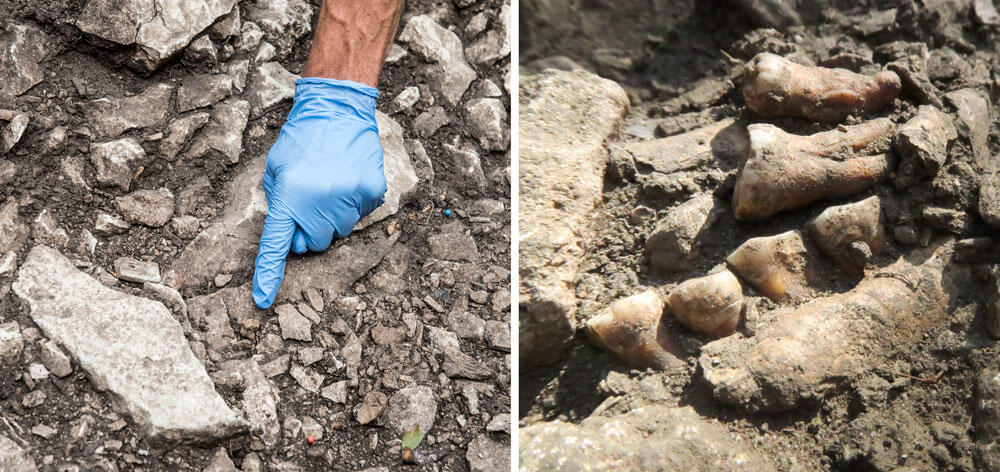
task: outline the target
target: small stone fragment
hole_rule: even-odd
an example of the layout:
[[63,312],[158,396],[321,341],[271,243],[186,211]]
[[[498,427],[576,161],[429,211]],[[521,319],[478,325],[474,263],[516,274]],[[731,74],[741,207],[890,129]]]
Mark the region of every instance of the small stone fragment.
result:
[[24,114],[16,114],[0,132],[0,155],[9,152],[20,140],[29,122],[28,116]]
[[130,224],[120,217],[102,212],[98,214],[95,224],[94,232],[100,235],[109,235],[118,234],[126,231],[130,228]]
[[324,379],[323,375],[316,372],[314,370],[297,365],[293,365],[289,370],[289,374],[293,377],[302,388],[313,393],[319,393],[322,384]]
[[141,145],[134,138],[124,138],[108,142],[92,144],[90,148],[90,159],[97,171],[96,178],[99,183],[104,186],[114,186],[123,191],[128,191],[134,174],[133,166],[142,161],[146,155]]
[[60,227],[55,217],[48,209],[44,209],[36,218],[33,222],[32,229],[32,234],[36,243],[59,247],[64,247],[68,245],[69,241],[69,237],[65,230]]
[[702,239],[707,236],[706,230],[720,214],[713,212],[715,201],[710,192],[695,197],[671,209],[667,215],[659,221],[647,240],[644,253],[654,270],[666,272],[677,272],[689,268],[697,254]]
[[503,151],[509,148],[509,127],[507,123],[507,113],[502,102],[498,99],[492,98],[479,98],[469,101],[466,105],[466,113],[468,117],[468,124],[484,149],[496,151]]
[[933,106],[921,104],[916,115],[899,128],[893,147],[902,158],[893,181],[897,189],[906,188],[914,183],[921,177],[927,175],[935,175],[947,159],[947,145],[957,137],[957,131],[950,117]]
[[921,214],[923,221],[933,228],[959,235],[965,234],[972,230],[973,224],[972,216],[965,212],[946,208],[932,207],[927,207],[922,210]]
[[347,380],[335,382],[323,388],[321,392],[321,396],[335,403],[346,403],[347,399]]
[[418,426],[425,435],[430,431],[434,424],[438,407],[435,392],[427,386],[414,386],[401,389],[388,399],[388,405],[382,417],[381,423],[388,427],[399,437]]
[[283,101],[291,99],[294,95],[295,81],[300,77],[288,71],[277,62],[268,62],[258,66],[251,78],[248,88],[248,95],[251,106],[251,118],[257,118]]
[[24,341],[19,326],[16,322],[12,321],[0,324],[0,363],[6,366],[11,365],[19,359],[24,347]]
[[174,214],[174,197],[170,190],[165,188],[155,190],[139,190],[115,199],[116,207],[126,220],[152,227],[160,227],[166,224]]
[[[471,472],[503,472],[511,469],[509,447],[499,443],[485,434],[481,434],[470,442],[465,456]],[[545,470],[544,467],[535,470]]]
[[85,116],[92,125],[96,136],[103,138],[113,138],[130,129],[153,127],[163,122],[170,110],[170,100],[175,87],[168,84],[158,84],[148,88],[138,95],[130,97],[103,98],[89,102],[84,107]]
[[386,408],[389,400],[385,394],[377,390],[374,390],[365,395],[357,410],[356,419],[360,424],[365,425],[373,421],[382,415]]
[[48,340],[40,344],[40,352],[43,365],[53,374],[59,377],[66,377],[72,373],[72,368],[70,360],[63,352],[54,341]]
[[432,63],[427,74],[433,86],[451,105],[458,105],[462,96],[470,84],[476,77],[476,73],[466,61],[461,41],[456,34],[444,28],[428,15],[419,15],[411,18],[407,23],[398,39],[406,44],[424,59]]
[[283,338],[307,342],[312,340],[311,329],[312,324],[307,318],[303,316],[290,304],[283,304],[276,307],[275,311],[278,315],[278,320]]
[[232,86],[232,78],[226,74],[215,74],[213,75],[197,75],[185,77],[183,84],[177,91],[178,111],[182,113],[193,109],[211,105],[225,98],[230,94]]
[[718,273],[685,281],[672,290],[665,302],[675,317],[686,327],[692,330],[715,338],[727,336],[735,331],[740,321],[743,310],[742,288],[737,278],[728,269]]
[[117,278],[128,281],[140,283],[159,283],[161,280],[158,264],[154,262],[140,261],[130,257],[119,257],[114,263]]

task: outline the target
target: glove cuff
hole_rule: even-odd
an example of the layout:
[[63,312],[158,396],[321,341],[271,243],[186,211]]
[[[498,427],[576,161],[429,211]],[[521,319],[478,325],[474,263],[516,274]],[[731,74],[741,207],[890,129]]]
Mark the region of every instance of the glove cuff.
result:
[[353,81],[314,77],[296,79],[295,86],[294,104],[289,116],[289,120],[299,117],[334,114],[349,117],[354,117],[371,123],[375,123],[375,110],[376,100],[380,94],[376,88]]

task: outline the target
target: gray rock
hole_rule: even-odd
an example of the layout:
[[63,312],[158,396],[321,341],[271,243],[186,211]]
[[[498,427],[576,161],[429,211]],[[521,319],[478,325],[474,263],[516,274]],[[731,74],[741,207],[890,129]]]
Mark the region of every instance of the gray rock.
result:
[[16,114],[0,132],[0,155],[9,152],[20,140],[29,122],[29,117],[24,114]]
[[126,220],[152,227],[160,227],[166,224],[174,214],[174,196],[167,188],[161,188],[156,190],[138,190],[129,194],[115,199],[116,207]]
[[158,265],[154,262],[142,261],[129,257],[120,257],[114,261],[115,271],[118,279],[141,283],[159,283],[161,279]]
[[327,386],[322,389],[321,394],[323,397],[333,402],[342,404],[347,402],[347,381],[338,381]]
[[42,81],[44,77],[40,64],[49,49],[50,43],[47,35],[33,26],[11,23],[7,23],[0,31],[0,76],[0,105],[10,101],[15,97],[24,93]]
[[243,149],[243,132],[246,128],[250,106],[248,102],[235,97],[231,97],[211,107],[209,122],[204,125],[192,141],[188,151],[184,153],[184,158],[188,159],[199,158],[211,153],[217,153],[223,157],[225,163],[234,164],[238,162]]
[[7,472],[36,472],[37,470],[34,460],[29,453],[22,448],[15,442],[4,435],[0,434],[0,470]]
[[218,52],[209,35],[202,35],[191,42],[184,51],[183,56],[182,63],[189,66],[196,66],[202,64],[212,66],[218,64]]
[[214,280],[215,276],[221,273],[232,273],[252,266],[257,244],[238,237],[228,235],[223,224],[217,223],[209,226],[195,237],[182,251],[165,276],[168,280],[173,275],[185,286],[197,287]]
[[476,77],[476,73],[466,61],[461,42],[457,35],[441,26],[432,17],[425,15],[419,15],[410,19],[398,38],[424,59],[433,64],[427,69],[427,75],[436,90],[452,105],[458,105],[462,96],[469,85]]
[[240,52],[249,52],[256,48],[260,43],[263,37],[263,32],[257,24],[251,21],[247,21],[241,25],[240,38],[238,44]]
[[138,95],[130,97],[104,98],[92,101],[84,105],[84,113],[97,137],[104,138],[113,138],[130,129],[151,127],[162,123],[170,110],[170,100],[175,86],[161,83],[148,88]]
[[90,0],[77,18],[76,25],[83,32],[104,40],[130,47],[128,64],[144,72],[151,72],[188,45],[197,35],[210,26],[220,17],[231,12],[237,0],[164,0],[156,2],[149,0]]
[[381,231],[376,234],[354,240],[347,244],[332,248],[314,257],[293,259],[286,264],[285,275],[276,300],[280,301],[300,298],[301,292],[309,287],[322,291],[330,296],[338,296],[349,292],[354,283],[366,274],[379,263],[399,237],[399,233],[385,237]]
[[130,187],[134,172],[133,168],[145,158],[146,154],[139,142],[132,138],[124,138],[102,143],[95,143],[90,146],[90,160],[97,171],[95,176],[99,184],[103,186],[113,186],[127,192]]
[[363,425],[370,423],[382,415],[387,406],[388,400],[387,396],[378,390],[374,390],[366,394],[358,408],[356,414],[356,420]]
[[14,252],[9,252],[0,256],[0,277],[4,277],[13,274],[13,273],[17,267],[17,254]]
[[945,102],[952,106],[955,110],[955,117],[954,124],[959,134],[971,142],[974,162],[980,169],[984,169],[986,164],[991,160],[988,144],[988,138],[990,127],[990,99],[983,91],[971,88],[965,88],[950,92],[944,95]]
[[318,393],[325,377],[311,369],[296,365],[294,365],[290,368],[289,373],[303,389],[313,393]]
[[411,386],[399,390],[389,398],[387,408],[381,416],[381,423],[388,427],[399,437],[418,426],[424,434],[428,433],[434,425],[437,411],[437,404],[435,392],[429,387],[425,386]]
[[230,458],[227,451],[224,447],[219,447],[213,454],[211,459],[202,472],[239,472],[232,460]]
[[246,84],[246,80],[249,73],[249,59],[244,59],[242,60],[235,60],[226,65],[226,72],[232,79],[234,88],[241,93],[243,92]]
[[284,304],[276,307],[275,311],[278,315],[278,320],[281,331],[282,338],[308,342],[312,340],[311,331],[312,324],[307,318],[303,316],[290,304]]
[[466,311],[454,311],[448,315],[448,326],[459,338],[477,341],[482,340],[485,332],[486,322],[482,319]]
[[178,90],[177,97],[178,111],[182,113],[197,108],[208,106],[216,103],[230,95],[232,87],[232,78],[226,74],[207,74],[184,77],[183,85]]
[[214,39],[225,40],[240,34],[241,23],[240,16],[240,7],[234,6],[231,12],[218,21],[209,28],[209,33]]
[[959,235],[965,234],[972,230],[973,226],[973,216],[965,212],[948,208],[932,207],[926,207],[921,212],[921,216],[924,222],[929,226],[933,228]]
[[510,144],[507,114],[503,104],[499,99],[491,98],[480,98],[469,101],[466,106],[466,111],[468,118],[468,123],[472,129],[473,134],[479,139],[480,145],[485,149],[496,151],[506,151]]
[[975,428],[976,448],[976,458],[984,470],[991,470],[1000,466],[1000,372],[994,365],[981,371],[977,377],[973,415],[973,423]]
[[203,205],[211,198],[212,190],[211,184],[206,176],[199,176],[192,181],[187,187],[178,192],[176,213],[182,215],[194,214]]
[[409,86],[401,91],[392,102],[392,108],[394,113],[407,110],[417,103],[419,101],[420,95],[419,88],[415,86]]
[[444,108],[440,106],[434,106],[426,110],[417,116],[413,122],[413,127],[421,136],[426,137],[433,136],[441,127],[450,123],[450,119],[447,114]]
[[322,425],[314,419],[308,416],[304,416],[302,419],[302,427],[301,427],[303,435],[308,438],[311,437],[315,440],[320,440],[323,436],[324,429]]
[[161,302],[173,312],[178,315],[181,320],[187,320],[188,316],[187,305],[183,298],[177,290],[168,286],[160,284],[147,282],[143,284],[143,291],[148,293],[152,298]]
[[264,41],[259,46],[256,54],[254,57],[254,62],[260,64],[273,60],[277,54],[276,49],[270,42]]
[[501,414],[495,415],[487,425],[486,430],[490,432],[502,432],[510,434],[510,414]]
[[387,190],[384,197],[384,203],[370,214],[359,220],[354,229],[358,231],[374,223],[382,220],[397,213],[402,205],[406,204],[413,196],[419,181],[409,155],[403,141],[403,130],[396,122],[383,113],[375,111],[380,140],[383,148],[384,174],[386,180]]
[[452,163],[464,186],[477,189],[483,189],[486,184],[486,178],[482,169],[480,156],[475,150],[468,147],[446,143],[442,146],[452,156]]
[[19,359],[24,347],[24,340],[17,322],[12,321],[0,324],[0,363],[7,365],[12,365]]
[[196,217],[188,215],[182,215],[171,219],[170,223],[170,227],[179,238],[189,239],[194,237],[197,235],[200,228],[200,221]]
[[485,331],[485,337],[488,344],[491,348],[503,351],[510,352],[511,348],[510,331],[510,324],[491,320],[486,322]]
[[94,232],[100,235],[108,235],[119,234],[126,231],[130,228],[130,224],[122,218],[102,212],[98,214],[95,224]]
[[20,251],[22,247],[28,238],[29,230],[28,226],[20,221],[17,204],[13,199],[9,199],[3,206],[0,206],[0,252],[6,253]]
[[408,51],[406,49],[395,43],[393,43],[387,56],[385,62],[390,64],[395,63],[402,59],[404,57],[408,55]]
[[161,140],[159,150],[160,155],[168,159],[173,159],[183,148],[191,136],[208,122],[211,115],[207,112],[198,112],[177,119],[171,122],[167,129],[165,137]]
[[251,432],[260,436],[266,446],[274,446],[280,438],[280,426],[275,408],[279,400],[277,391],[273,389],[265,374],[255,360],[249,360],[241,363],[240,374],[243,379],[242,406],[250,425]]
[[995,339],[1000,339],[1000,267],[993,269],[986,293],[986,303],[985,328],[989,335]]
[[[558,421],[537,423],[520,429],[519,465],[526,470],[572,471],[585,469],[596,470],[660,470],[667,471],[694,470],[720,472],[725,471],[775,471],[775,467],[769,458],[754,450],[752,446],[736,440],[723,426],[703,419],[690,407],[676,408],[656,406],[644,406],[617,417],[592,416],[577,424]],[[585,454],[580,453],[579,444],[590,444]]]
[[251,105],[251,118],[257,118],[284,101],[289,100],[294,96],[295,82],[299,76],[288,71],[277,62],[268,62],[258,66],[250,78],[248,89],[248,95]]
[[480,258],[474,239],[461,224],[457,223],[442,228],[442,233],[432,235],[428,237],[428,243],[430,250],[432,256],[438,259],[456,261],[460,261],[477,262]]
[[741,0],[739,3],[742,8],[749,16],[754,23],[763,28],[773,28],[777,29],[804,24],[795,6],[795,2],[788,0]]
[[70,261],[53,249],[37,245],[29,254],[13,287],[14,292],[29,304],[31,317],[47,337],[57,342],[69,351],[99,390],[108,391],[131,416],[140,431],[154,441],[211,440],[229,436],[246,429],[246,425],[225,403],[217,393],[203,366],[193,355],[179,325],[162,304],[110,289],[76,269]]
[[48,209],[43,209],[32,223],[32,235],[36,244],[43,244],[60,247],[64,247],[68,245],[69,241],[69,237],[66,231],[60,227],[56,219]]
[[[510,446],[506,446],[495,441],[485,434],[481,434],[470,442],[467,449],[466,456],[469,466],[471,472],[504,472],[511,469],[510,456]],[[530,468],[526,470],[552,470],[543,467],[541,468]]]
[[476,380],[489,378],[492,374],[491,370],[478,361],[461,351],[457,337],[454,332],[428,326],[428,336],[433,344],[434,348],[444,356],[444,361],[442,365],[442,369],[448,377],[456,377]]
[[906,188],[925,175],[935,175],[944,164],[948,156],[947,151],[948,144],[957,137],[957,131],[952,121],[951,117],[931,105],[921,105],[916,115],[900,127],[895,138],[894,148],[902,159],[894,179],[895,187],[901,189]]
[[510,6],[505,4],[501,7],[499,12],[494,19],[493,27],[484,35],[478,39],[465,49],[466,56],[474,62],[490,64],[510,55],[510,35],[509,26],[511,13]]
[[[602,196],[604,170],[607,159],[604,143],[621,121],[629,102],[624,90],[615,83],[583,71],[566,72],[549,69],[537,75],[523,77],[521,85],[523,100],[519,113],[520,125],[520,205],[519,209],[520,273],[519,298],[521,308],[519,321],[520,361],[522,368],[553,361],[574,335],[577,302],[574,292],[582,252],[581,248],[591,221],[590,213]],[[585,114],[578,113],[580,109],[591,110]]]
[[72,366],[70,360],[54,341],[48,340],[40,344],[40,355],[43,365],[53,374],[59,377],[66,377],[72,373]]
[[246,18],[256,23],[270,42],[275,45],[282,57],[292,51],[298,39],[311,32],[313,9],[308,3],[302,0],[256,0],[244,7]]
[[715,205],[714,198],[710,192],[695,197],[671,209],[667,215],[659,221],[647,240],[644,252],[654,270],[664,272],[675,272],[686,270],[697,256],[702,242],[709,236],[706,231],[721,212],[712,212]]

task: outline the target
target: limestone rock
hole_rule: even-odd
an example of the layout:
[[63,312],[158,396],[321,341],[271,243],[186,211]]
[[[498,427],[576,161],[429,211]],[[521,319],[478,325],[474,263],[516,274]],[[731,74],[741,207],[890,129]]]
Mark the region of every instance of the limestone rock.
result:
[[499,99],[491,98],[480,98],[469,101],[466,105],[466,112],[469,119],[468,123],[471,127],[475,136],[479,139],[480,145],[485,149],[496,151],[506,151],[509,146],[509,128],[506,111],[503,104]]
[[10,101],[15,97],[24,93],[42,81],[44,77],[40,62],[44,59],[50,43],[47,35],[33,26],[13,23],[7,23],[0,31],[0,105]]
[[125,192],[129,190],[134,173],[134,168],[145,159],[146,155],[140,143],[131,137],[105,142],[92,144],[90,150],[90,160],[97,171],[96,176],[98,183],[104,186],[113,186]]
[[[575,424],[558,421],[537,423],[520,429],[520,466],[526,470],[568,471],[585,470],[643,470],[674,471],[695,470],[716,472],[759,471],[776,471],[776,467],[768,457],[755,451],[752,446],[736,440],[723,426],[702,418],[690,407],[643,406],[616,417],[593,416]],[[580,453],[580,444],[590,444],[585,454]]]
[[227,97],[231,93],[232,83],[231,77],[226,74],[215,74],[213,75],[198,75],[185,77],[183,84],[178,90],[177,97],[178,111],[182,113],[193,109],[211,105]]
[[[521,84],[524,97],[529,97],[520,107],[520,208],[519,212],[520,268],[519,298],[521,307],[519,323],[520,357],[522,369],[554,360],[572,336],[576,325],[576,300],[574,291],[579,263],[582,257],[584,235],[590,223],[589,215],[601,197],[606,159],[604,141],[618,126],[629,104],[624,90],[615,83],[583,71],[570,72],[549,70],[537,75],[524,77]],[[585,115],[578,112],[582,108],[592,111]]]
[[69,243],[69,237],[65,230],[59,224],[55,217],[48,209],[43,209],[32,223],[32,235],[36,244],[45,244],[60,247],[66,247]]
[[115,199],[116,207],[126,220],[152,227],[160,227],[167,223],[174,214],[174,196],[167,188],[161,188],[156,190],[138,190],[127,195]]
[[160,155],[167,159],[173,159],[180,152],[191,136],[208,122],[211,115],[206,112],[198,112],[177,119],[171,122],[167,129],[165,137],[161,140],[159,150]]
[[932,105],[921,105],[916,115],[899,128],[893,145],[902,159],[893,181],[897,188],[906,188],[923,175],[935,175],[948,158],[947,149],[948,144],[957,137],[957,131],[950,117]]
[[28,226],[21,221],[19,215],[19,208],[16,202],[12,199],[8,199],[0,208],[0,252],[4,253],[20,251],[22,247],[28,238],[29,230]]
[[72,373],[72,366],[70,360],[54,341],[48,340],[40,344],[41,360],[44,366],[53,374],[59,377],[66,377]]
[[425,15],[412,16],[398,38],[424,59],[432,63],[427,70],[427,75],[437,91],[452,105],[457,105],[466,90],[477,74],[466,61],[461,41],[457,35],[441,26],[432,17]]
[[151,72],[188,45],[197,35],[210,26],[220,17],[231,12],[237,0],[89,0],[76,21],[76,26],[83,32],[101,39],[130,48],[129,65],[145,72]]
[[37,245],[28,255],[13,286],[14,292],[29,304],[31,317],[47,337],[66,347],[99,390],[108,391],[131,416],[140,431],[154,441],[210,440],[225,437],[245,430],[246,426],[218,395],[202,364],[193,355],[179,325],[162,304],[110,289],[76,269],[70,261],[53,249]]
[[36,472],[37,470],[34,460],[29,453],[22,448],[15,442],[4,435],[0,434],[0,470],[7,472]]
[[377,390],[370,392],[366,395],[357,409],[356,420],[363,425],[370,423],[382,415],[386,408],[388,400],[387,395]]
[[430,432],[435,422],[437,410],[437,397],[432,389],[426,386],[413,386],[401,389],[391,396],[388,401],[388,405],[382,416],[381,423],[393,431],[395,435],[400,436],[418,426],[424,434]]
[[184,158],[189,159],[202,157],[211,152],[220,154],[228,165],[238,163],[243,150],[243,132],[247,124],[250,107],[249,103],[236,97],[231,97],[211,107],[209,122],[204,125],[192,141],[189,150],[184,154]]
[[275,45],[281,55],[288,54],[296,44],[297,40],[312,30],[313,9],[308,2],[301,0],[256,0],[245,7],[245,17],[257,24],[270,43]]
[[140,261],[130,257],[120,257],[113,262],[118,279],[140,283],[159,283],[161,279],[158,265],[154,262],[144,261]]
[[466,48],[465,52],[469,59],[477,63],[492,63],[505,57],[510,54],[510,17],[511,15],[510,6],[505,4],[500,9],[493,21],[493,26],[489,31]]
[[312,340],[311,331],[311,322],[298,311],[290,304],[283,304],[275,308],[275,311],[278,315],[278,320],[281,331],[282,338],[308,342]]
[[384,203],[370,214],[359,220],[353,231],[358,231],[374,223],[382,220],[397,213],[401,207],[412,198],[419,182],[415,169],[403,141],[403,130],[393,119],[377,110],[375,114],[381,143],[383,148],[384,174],[386,180],[387,190],[384,196]]
[[481,434],[470,442],[465,456],[471,472],[504,472],[511,469],[509,447],[502,444],[492,439],[487,434]]
[[[140,94],[130,97],[103,98],[89,102],[84,105],[84,112],[92,127],[94,132],[98,137],[113,138],[130,129],[150,127],[162,123],[170,110],[170,100],[174,89],[172,85],[162,83],[147,88]],[[104,0],[92,0],[100,2]]]
[[0,363],[7,365],[11,365],[19,359],[24,347],[24,341],[21,331],[17,322],[12,321],[0,324]]
[[0,132],[0,155],[9,152],[20,140],[29,122],[28,116],[24,114],[18,114],[14,116]]
[[252,75],[248,87],[248,95],[251,106],[251,118],[256,118],[286,100],[290,100],[294,95],[295,81],[300,77],[286,70],[277,62],[268,62],[258,66]]

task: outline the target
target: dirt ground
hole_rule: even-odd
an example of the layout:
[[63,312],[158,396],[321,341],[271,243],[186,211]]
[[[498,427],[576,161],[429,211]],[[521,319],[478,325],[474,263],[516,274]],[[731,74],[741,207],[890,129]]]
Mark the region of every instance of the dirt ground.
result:
[[[706,274],[746,239],[797,229],[828,206],[875,195],[882,197],[889,235],[901,224],[899,215],[925,204],[975,209],[976,176],[950,169],[951,180],[898,190],[888,181],[865,193],[785,212],[760,223],[737,222],[729,208],[738,162],[676,173],[658,182],[649,178],[649,169],[619,165],[614,150],[635,142],[675,135],[731,117],[746,123],[774,123],[795,134],[809,134],[835,127],[798,120],[761,118],[747,109],[741,90],[741,64],[763,49],[821,64],[835,56],[871,58],[878,46],[895,41],[923,43],[931,53],[929,75],[938,93],[971,86],[986,91],[992,99],[989,152],[997,155],[998,31],[975,20],[970,2],[859,1],[818,3],[831,6],[814,21],[779,32],[763,32],[735,2],[680,1],[648,2],[521,2],[521,77],[548,67],[568,68],[578,66],[621,84],[633,104],[618,134],[608,144],[611,157],[602,200],[595,213],[577,288],[578,318],[585,321],[617,299],[657,287],[665,293],[684,280]],[[990,470],[976,457],[976,379],[984,369],[996,366],[997,343],[987,335],[984,318],[988,275],[998,257],[995,250],[965,264],[976,277],[954,297],[953,309],[914,345],[884,350],[843,391],[811,406],[780,414],[745,414],[715,401],[696,370],[701,347],[712,339],[690,332],[665,315],[664,322],[686,356],[687,366],[665,372],[630,370],[613,354],[591,347],[580,329],[573,345],[556,364],[521,372],[519,426],[559,419],[576,424],[588,417],[613,417],[647,405],[690,405],[707,420],[720,422],[745,445],[772,458],[779,470],[879,471],[906,470]],[[642,254],[657,221],[677,205],[702,193],[711,193],[726,204],[690,269],[667,275],[651,269]],[[910,117],[919,101],[905,90],[882,115],[901,123]],[[886,249],[875,265],[895,259],[913,249],[890,235]],[[823,284],[816,296],[845,292],[855,283],[835,276]],[[962,238],[996,237],[996,231],[977,218]],[[954,167],[971,160],[971,149],[957,145],[950,150],[949,163]],[[877,51],[874,61],[847,67],[870,73],[882,68]],[[752,295],[750,305],[761,312],[775,307],[767,298]],[[945,73],[941,57],[955,58],[956,71]],[[946,237],[944,232],[918,227],[931,240]],[[753,335],[753,319],[740,328],[744,335]],[[896,9],[890,20],[880,20],[877,13]]]
[[[491,372],[474,380],[444,375],[426,336],[415,336],[404,321],[414,314],[422,326],[453,330],[455,312],[510,325],[510,152],[478,148],[474,132],[464,123],[465,102],[477,97],[484,80],[499,86],[501,100],[509,110],[510,98],[504,87],[510,57],[472,65],[477,74],[460,105],[442,103],[451,120],[429,137],[416,133],[412,121],[435,101],[421,68],[425,61],[412,52],[385,67],[380,78],[378,107],[401,125],[406,139],[418,139],[432,162],[434,181],[421,181],[412,200],[394,215],[335,245],[350,245],[371,235],[399,232],[399,238],[385,262],[351,285],[351,308],[327,298],[321,322],[312,329],[324,339],[325,357],[310,367],[331,382],[345,379],[340,348],[349,338],[329,331],[334,320],[347,319],[364,348],[358,378],[348,389],[346,403],[335,403],[304,389],[287,372],[270,379],[278,395],[278,418],[283,426],[279,444],[265,448],[258,437],[244,434],[215,444],[183,444],[166,447],[149,443],[126,416],[94,388],[76,363],[73,374],[62,379],[54,376],[30,386],[24,381],[29,363],[38,362],[38,334],[26,303],[10,290],[15,277],[0,277],[0,321],[16,321],[26,336],[22,360],[0,371],[0,431],[28,450],[41,470],[202,470],[220,444],[243,470],[471,470],[467,452],[472,441],[482,435],[505,450],[509,447],[510,374],[509,349],[472,337],[461,337],[461,350]],[[0,0],[0,23],[30,24],[48,34],[42,82],[0,107],[26,112],[31,120],[23,137],[4,158],[17,166],[16,174],[0,187],[0,201],[19,201],[20,220],[29,223],[46,208],[70,237],[63,252],[82,267],[100,267],[110,272],[121,255],[158,263],[163,272],[192,239],[178,236],[169,226],[154,228],[135,224],[120,234],[98,236],[99,243],[93,255],[81,248],[83,230],[93,231],[97,212],[117,213],[113,199],[124,192],[97,186],[88,156],[93,141],[82,108],[94,98],[131,96],[161,82],[179,85],[185,76],[223,71],[224,62],[189,61],[182,52],[148,75],[121,65],[115,47],[93,41],[73,26],[86,0],[44,1]],[[203,228],[221,215],[229,182],[244,169],[250,157],[265,153],[276,138],[292,103],[289,99],[246,126],[241,162],[230,166],[210,156],[196,159],[160,159],[149,136],[161,131],[178,114],[173,110],[163,124],[124,132],[144,144],[150,158],[132,184],[132,189],[170,188],[175,195],[197,177],[208,177],[211,189],[194,213]],[[391,396],[400,376],[433,389],[437,418],[411,464],[401,462],[400,437],[378,421],[361,426],[354,417],[365,393],[379,389]],[[399,31],[416,15],[427,14],[454,30],[466,47],[492,26],[504,1],[453,2],[449,0],[407,1]],[[472,233],[476,262],[436,259],[427,241],[453,221]],[[280,332],[273,309],[257,312],[263,323],[251,333],[243,331],[237,348],[224,354],[225,361],[259,354],[264,336]],[[470,186],[444,146],[466,141],[480,154],[484,185]],[[288,52],[275,58],[289,71],[300,74],[313,36],[311,32],[296,40]],[[424,99],[407,110],[391,114],[391,102],[406,86],[420,86]],[[323,437],[310,445],[296,423],[307,416],[316,420],[324,430]],[[224,285],[243,289],[250,304],[251,261]],[[378,344],[370,334],[376,327],[388,327],[405,334],[392,345]],[[75,184],[64,169],[67,159],[82,162],[84,186]],[[320,345],[287,340],[277,354],[291,354],[293,367],[302,348]],[[398,271],[398,286],[387,289],[370,279],[387,271]],[[64,144],[54,148],[46,142],[59,125],[69,130]],[[215,292],[218,288],[210,284],[182,290],[186,299]],[[143,296],[142,284],[112,281],[116,289]],[[44,391],[44,402],[30,408],[21,403],[27,394]],[[57,430],[47,439],[29,431],[41,423]],[[219,389],[229,405],[239,405],[239,391]],[[489,22],[477,31],[465,27],[478,14]],[[243,463],[249,454],[257,454],[265,469]],[[255,52],[236,51],[226,62],[252,57]],[[219,370],[220,358],[206,361],[210,375]],[[36,242],[31,236],[19,254],[20,262]],[[236,37],[214,42],[219,51]],[[479,392],[477,404],[470,404],[469,391]],[[239,1],[244,12],[254,1]],[[500,208],[484,214],[475,208]],[[262,364],[277,356],[266,352]],[[310,0],[315,12],[321,1]]]

